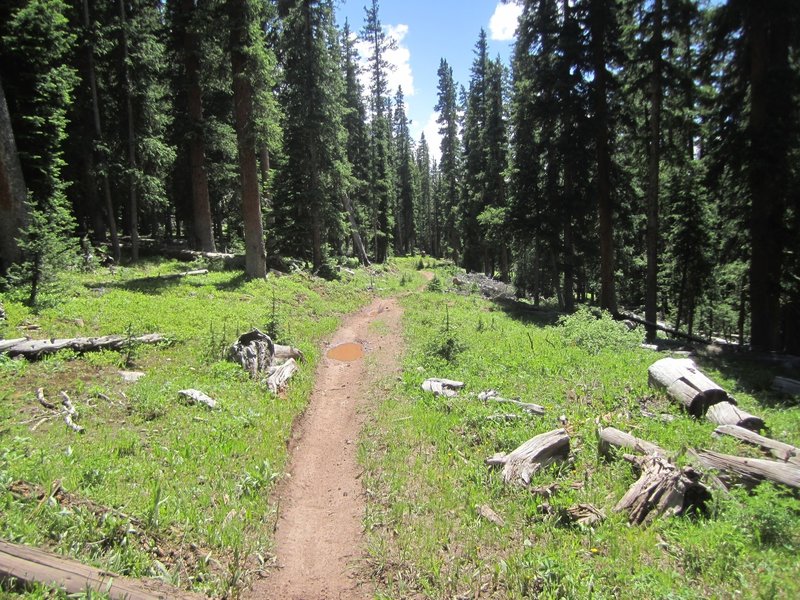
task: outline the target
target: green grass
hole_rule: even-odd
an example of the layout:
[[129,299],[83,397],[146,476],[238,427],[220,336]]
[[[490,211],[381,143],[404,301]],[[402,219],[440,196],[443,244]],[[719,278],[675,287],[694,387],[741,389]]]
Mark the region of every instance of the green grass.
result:
[[[407,343],[403,382],[389,382],[393,390],[365,432],[360,447],[369,502],[366,519],[372,575],[380,581],[380,598],[476,598],[800,598],[797,556],[800,545],[800,503],[784,491],[763,483],[753,495],[737,489],[728,497],[716,493],[708,517],[660,519],[648,527],[633,527],[612,508],[636,478],[626,462],[598,459],[595,434],[598,424],[612,425],[677,452],[690,445],[758,457],[759,451],[739,445],[735,440],[711,438],[714,425],[686,416],[647,386],[647,367],[661,355],[638,348],[639,338],[625,334],[617,324],[579,314],[559,326],[547,311],[510,312],[476,297],[430,291],[404,300]],[[573,461],[536,474],[532,487],[559,482],[562,490],[547,500],[520,487],[503,485],[499,472],[487,468],[483,461],[497,452],[508,452],[532,436],[558,427],[561,414],[567,418]],[[800,408],[784,406],[767,388],[772,374],[766,369],[712,359],[700,361],[705,373],[735,395],[743,409],[764,417],[776,438],[800,445]],[[557,508],[588,502],[604,510],[608,518],[594,528],[562,526],[540,510],[543,502]],[[530,416],[507,405],[479,402],[477,392],[490,389],[547,407],[545,417]],[[465,381],[468,387],[456,398],[435,398],[419,389],[426,377],[445,377]],[[506,520],[501,528],[479,517],[475,507],[487,504]],[[516,412],[521,418],[506,423],[487,420],[487,415]],[[644,417],[641,409],[675,416],[671,424]],[[447,287],[448,276],[440,273],[436,288]]]
[[[36,315],[8,294],[2,299],[9,318],[0,328],[5,337],[21,337],[24,326],[39,325],[29,332],[35,337],[61,337],[160,332],[172,341],[168,345],[136,347],[131,353],[101,352],[79,356],[67,351],[37,362],[0,358],[0,539],[47,548],[126,576],[155,576],[174,584],[220,596],[235,596],[253,571],[268,559],[276,509],[267,501],[274,482],[281,478],[286,462],[286,445],[295,418],[304,409],[311,389],[321,341],[338,327],[341,317],[367,303],[374,294],[393,294],[423,283],[410,260],[326,282],[303,273],[247,283],[238,273],[222,272],[170,281],[152,279],[155,275],[187,269],[179,263],[149,262],[141,266],[65,277],[62,298],[48,298],[47,307]],[[283,395],[276,397],[223,357],[224,350],[239,334],[255,326],[264,329],[272,318],[273,294],[281,342],[298,346],[308,359]],[[41,386],[50,400],[66,390],[76,407],[86,434],[76,435],[59,420],[47,420],[33,430],[44,413],[33,393]],[[213,412],[178,401],[178,389],[198,388],[218,400],[221,409]],[[46,491],[62,488],[69,495],[64,499],[21,498],[10,490],[15,481],[29,482]],[[143,370],[147,375],[135,383],[123,383],[119,369]],[[91,510],[94,505],[114,510]]]

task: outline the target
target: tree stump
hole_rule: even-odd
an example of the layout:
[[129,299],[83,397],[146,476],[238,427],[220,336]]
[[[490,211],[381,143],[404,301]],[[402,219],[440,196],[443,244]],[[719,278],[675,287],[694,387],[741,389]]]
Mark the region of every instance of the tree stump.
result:
[[228,360],[239,363],[250,375],[254,379],[258,379],[269,371],[275,351],[275,347],[270,337],[257,329],[253,329],[252,331],[241,335],[235,343],[228,350]]
[[711,495],[707,488],[700,481],[701,475],[690,466],[680,469],[660,456],[652,456],[639,457],[625,454],[625,459],[632,463],[641,473],[640,477],[628,490],[613,509],[617,512],[627,511],[629,515],[629,522],[633,524],[645,524],[660,516],[682,515],[692,508],[703,510]]
[[725,391],[702,373],[691,359],[684,359],[664,358],[651,365],[648,370],[649,376],[649,384],[653,387],[665,389],[668,395],[681,404],[692,416],[699,417],[704,415],[709,406],[725,401],[735,404],[735,400],[728,395]]
[[708,408],[706,418],[710,421],[718,425],[730,425],[737,426],[754,431],[759,431],[765,428],[765,424],[762,418],[752,415],[746,412],[729,402],[720,402]]
[[521,445],[509,454],[499,454],[494,456],[486,461],[490,466],[503,466],[503,478],[505,483],[515,483],[525,485],[529,485],[532,476],[541,469],[555,463],[562,462],[567,459],[570,448],[570,438],[564,429],[558,429],[535,436]]

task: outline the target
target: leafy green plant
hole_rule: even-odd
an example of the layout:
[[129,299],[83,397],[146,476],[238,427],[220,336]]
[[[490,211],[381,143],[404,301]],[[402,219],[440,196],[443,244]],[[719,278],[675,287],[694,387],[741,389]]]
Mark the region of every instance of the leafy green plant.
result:
[[637,347],[641,342],[639,334],[630,331],[621,323],[614,320],[609,313],[603,311],[599,317],[595,316],[587,307],[580,307],[576,312],[570,315],[560,317],[558,323],[565,343],[583,348],[590,354],[597,354],[603,350],[612,351],[628,350]]

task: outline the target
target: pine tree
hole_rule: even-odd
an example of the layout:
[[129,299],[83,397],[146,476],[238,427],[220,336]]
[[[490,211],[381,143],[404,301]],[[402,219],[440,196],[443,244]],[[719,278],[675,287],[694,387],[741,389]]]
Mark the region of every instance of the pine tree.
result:
[[435,109],[439,114],[437,121],[441,138],[441,160],[439,164],[439,171],[441,178],[441,188],[439,214],[441,214],[441,228],[435,242],[435,257],[443,256],[445,248],[441,246],[445,243],[454,261],[458,262],[460,247],[456,216],[459,204],[460,167],[459,162],[460,142],[458,134],[458,116],[457,93],[452,71],[446,60],[442,59],[438,71],[438,101]]
[[397,242],[397,248],[400,253],[406,255],[411,254],[416,244],[416,234],[414,214],[414,210],[416,191],[414,187],[415,166],[412,151],[412,141],[410,136],[408,120],[406,116],[404,95],[401,86],[397,91],[395,98],[394,134],[397,165],[397,194],[398,204],[397,217],[399,238]]

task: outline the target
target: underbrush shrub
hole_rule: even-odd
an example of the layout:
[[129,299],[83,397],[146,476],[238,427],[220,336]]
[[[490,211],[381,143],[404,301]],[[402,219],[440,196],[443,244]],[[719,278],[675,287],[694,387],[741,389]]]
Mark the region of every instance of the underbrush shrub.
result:
[[597,354],[604,350],[614,351],[631,350],[637,347],[641,342],[640,335],[635,332],[628,331],[624,324],[614,320],[608,312],[603,311],[598,318],[587,307],[580,307],[576,312],[570,315],[560,317],[558,323],[563,338],[566,344],[580,347],[592,354]]

